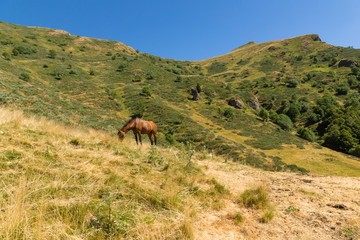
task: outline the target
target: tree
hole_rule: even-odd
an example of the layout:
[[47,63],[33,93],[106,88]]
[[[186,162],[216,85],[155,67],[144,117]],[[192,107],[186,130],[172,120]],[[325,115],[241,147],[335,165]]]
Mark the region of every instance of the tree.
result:
[[300,110],[299,109],[298,104],[294,103],[292,103],[289,108],[286,112],[286,115],[288,115],[292,121],[292,122],[296,122],[300,114]]
[[199,83],[197,83],[196,88],[199,94],[202,90],[201,87]]

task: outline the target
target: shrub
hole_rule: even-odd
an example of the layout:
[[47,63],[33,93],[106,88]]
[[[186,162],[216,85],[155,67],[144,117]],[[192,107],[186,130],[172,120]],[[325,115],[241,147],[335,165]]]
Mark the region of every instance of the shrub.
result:
[[28,81],[31,79],[30,75],[28,73],[22,72],[24,73],[21,73],[19,77],[21,80]]
[[293,127],[293,123],[290,118],[286,115],[284,114],[280,114],[278,119],[276,123],[284,130],[289,131],[291,131]]
[[224,114],[223,114],[226,118],[230,118],[233,117],[234,113],[234,110],[231,108],[227,108],[224,110]]
[[307,140],[311,142],[315,142],[316,141],[316,137],[314,133],[310,130],[306,128],[300,128],[297,133],[298,133],[300,137]]
[[90,69],[89,73],[91,76],[95,75],[95,71],[92,69]]
[[55,50],[51,49],[50,51],[49,49],[48,56],[49,58],[54,59],[55,59],[57,54]]
[[292,88],[296,88],[298,86],[299,82],[295,79],[290,79],[286,81],[287,87]]
[[117,67],[119,68],[115,71],[122,72],[124,70],[126,70],[124,69],[128,66],[127,65],[126,63],[122,63]]
[[140,93],[144,96],[150,97],[152,95],[151,90],[149,86],[145,86],[144,88],[143,86],[142,93]]
[[240,199],[239,202],[245,206],[245,207],[257,209],[264,208],[269,206],[269,200],[268,195],[264,187],[261,186],[256,188],[246,190],[240,195]]
[[154,78],[152,73],[150,72],[147,73],[145,78],[148,80],[152,80]]
[[261,117],[265,123],[266,122],[269,120],[269,113],[263,108],[261,108],[259,113],[259,117]]
[[269,117],[272,122],[277,123],[277,122],[279,118],[279,115],[275,112],[277,111],[271,110],[269,112]]
[[10,60],[10,54],[6,52],[3,52],[2,56],[3,56],[5,60]]
[[73,139],[69,142],[71,145],[78,146],[80,145],[80,143],[78,139]]
[[16,56],[20,54],[29,55],[37,52],[37,50],[35,48],[27,46],[20,45],[15,47],[14,47],[12,51],[14,56]]
[[343,82],[341,83],[340,83],[336,89],[336,94],[339,95],[346,95],[350,89],[349,84],[347,82]]
[[233,218],[236,224],[239,224],[244,221],[244,218],[240,213],[236,213]]

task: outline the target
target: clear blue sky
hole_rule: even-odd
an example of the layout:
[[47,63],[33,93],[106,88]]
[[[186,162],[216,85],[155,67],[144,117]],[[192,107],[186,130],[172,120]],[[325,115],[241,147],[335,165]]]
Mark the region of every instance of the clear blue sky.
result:
[[61,0],[0,0],[0,20],[7,22],[29,26],[38,26],[65,30],[75,35],[120,41],[138,50],[162,57],[183,60],[200,60],[227,53],[237,47],[251,41],[262,42],[287,38],[306,34],[315,33],[319,34],[322,40],[332,45],[360,47],[360,0],[354,0],[252,0],[154,0]]

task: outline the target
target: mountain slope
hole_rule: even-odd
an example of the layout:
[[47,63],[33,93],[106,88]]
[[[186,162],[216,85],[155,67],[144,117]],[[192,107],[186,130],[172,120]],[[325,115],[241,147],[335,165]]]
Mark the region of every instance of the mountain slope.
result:
[[[235,161],[269,170],[311,172],[329,175],[359,176],[359,162],[357,158],[335,152],[296,137],[294,132],[282,130],[279,126],[270,122],[264,123],[246,103],[259,99],[264,108],[277,110],[281,109],[284,100],[300,103],[299,99],[304,95],[309,99],[305,104],[309,110],[303,113],[295,124],[300,127],[304,125],[318,99],[327,92],[334,94],[333,86],[338,82],[330,82],[320,93],[317,83],[327,79],[336,69],[335,78],[348,76],[352,69],[328,64],[338,58],[358,56],[358,50],[333,47],[321,42],[312,34],[291,39],[258,44],[250,43],[235,50],[228,54],[199,62],[192,62],[164,59],[144,53],[140,53],[125,45],[117,42],[70,35],[63,31],[39,28],[31,28],[1,22],[0,27],[0,51],[3,56],[0,60],[0,103],[6,106],[20,108],[27,113],[43,116],[56,121],[74,126],[82,126],[105,130],[115,134],[115,129],[120,127],[132,116],[141,116],[145,119],[150,119],[158,124],[160,144],[164,145],[191,142],[199,149],[204,147]],[[289,81],[295,78],[300,79],[310,72],[316,72],[317,76],[311,75],[309,81],[300,84],[296,87],[289,87]],[[245,104],[242,110],[234,109],[228,105],[228,99],[239,97]],[[190,89],[199,85],[200,100],[196,101],[191,100]],[[345,96],[334,96],[340,103],[345,101]],[[314,152],[312,156],[303,156],[308,151]],[[313,125],[313,129],[322,122]],[[318,63],[314,63],[316,56]]]

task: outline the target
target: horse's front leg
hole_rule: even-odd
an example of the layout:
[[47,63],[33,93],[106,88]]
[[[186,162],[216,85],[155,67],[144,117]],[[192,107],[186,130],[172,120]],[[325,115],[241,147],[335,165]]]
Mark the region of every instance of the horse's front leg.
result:
[[139,133],[139,138],[141,146],[142,144],[141,133]]
[[138,134],[134,133],[135,139],[138,146],[138,142],[137,135]]

